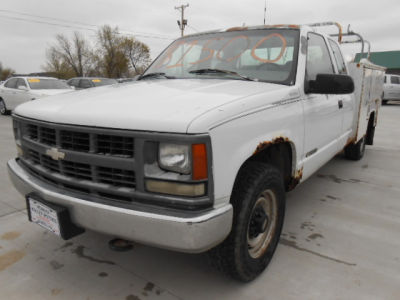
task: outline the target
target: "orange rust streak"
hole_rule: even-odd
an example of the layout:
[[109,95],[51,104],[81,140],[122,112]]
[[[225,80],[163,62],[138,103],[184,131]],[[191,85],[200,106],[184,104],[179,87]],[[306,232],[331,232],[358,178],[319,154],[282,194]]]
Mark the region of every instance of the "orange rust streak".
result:
[[239,31],[244,30],[248,30],[248,27],[233,27],[228,29],[227,28],[226,32]]
[[270,141],[265,141],[260,143],[257,147],[253,155],[258,153],[265,149],[269,146],[275,144],[283,143],[287,142],[291,142],[290,141],[287,137],[277,137]]

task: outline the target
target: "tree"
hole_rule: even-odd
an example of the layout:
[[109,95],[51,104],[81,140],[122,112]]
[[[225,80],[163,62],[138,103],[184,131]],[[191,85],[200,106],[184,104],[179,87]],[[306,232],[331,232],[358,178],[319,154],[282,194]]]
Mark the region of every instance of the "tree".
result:
[[120,35],[119,31],[117,27],[113,28],[108,25],[106,25],[99,29],[97,36],[97,40],[98,48],[96,51],[95,59],[97,62],[97,66],[102,72],[106,77],[113,78],[119,78],[128,72],[129,67],[128,66],[129,61],[124,52],[122,47],[123,39]]
[[42,68],[48,72],[54,74],[59,78],[67,79],[73,77],[96,76],[101,76],[113,78],[129,77],[140,73],[146,68],[150,61],[150,51],[148,46],[134,38],[121,35],[117,27],[113,28],[108,25],[104,25],[98,31],[96,37],[96,43],[91,43],[76,31],[71,39],[64,35],[60,34],[56,36],[56,43],[46,51],[46,63]]
[[15,72],[13,69],[9,68],[3,68],[2,64],[0,62],[0,81],[6,80],[8,77],[12,76],[13,72],[14,74]]
[[65,76],[80,77],[85,76],[92,71],[93,57],[89,43],[79,32],[74,32],[72,39],[70,40],[67,36],[60,34],[56,36],[57,43],[46,52],[47,60],[45,67],[45,71],[52,72],[59,74],[60,78],[65,78]]
[[58,55],[56,51],[54,51],[54,48],[50,48],[50,49],[46,51],[46,55],[47,59],[46,63],[43,69],[50,73],[54,74],[55,77],[62,79],[68,79],[72,77],[76,76],[76,74],[72,68]]
[[124,52],[130,63],[130,67],[133,68],[135,75],[140,74],[145,70],[151,61],[150,56],[150,50],[148,46],[132,37],[125,37],[122,41],[122,47]]

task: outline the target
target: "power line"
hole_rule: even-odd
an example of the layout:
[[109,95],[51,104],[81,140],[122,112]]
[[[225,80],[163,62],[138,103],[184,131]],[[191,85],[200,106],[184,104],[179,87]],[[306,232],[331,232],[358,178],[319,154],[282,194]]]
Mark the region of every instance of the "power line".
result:
[[[54,20],[58,22],[58,23],[51,22],[47,21],[42,21],[12,16],[6,15],[0,15],[0,17],[8,19],[30,22],[55,26],[67,28],[73,28],[77,29],[93,31],[97,31],[99,26],[97,25],[86,23],[76,21],[72,21],[64,19],[55,18],[36,15],[20,12],[9,10],[0,9],[0,12],[3,12],[26,16],[42,19]],[[144,32],[135,32],[125,29],[120,28],[119,30],[131,34],[129,35],[139,36],[145,38],[149,38],[169,40],[174,40],[174,38],[163,35]],[[71,25],[61,24],[59,22],[74,24],[75,25]],[[83,26],[93,27],[94,28],[81,27]],[[81,26],[75,26],[77,25],[83,25]]]
[[192,26],[187,24],[187,26],[197,32],[199,32],[201,31]]

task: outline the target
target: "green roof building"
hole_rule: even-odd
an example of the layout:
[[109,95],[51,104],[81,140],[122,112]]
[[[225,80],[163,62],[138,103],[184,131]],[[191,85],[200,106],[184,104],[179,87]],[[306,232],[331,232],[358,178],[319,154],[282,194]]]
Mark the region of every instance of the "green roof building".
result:
[[[391,74],[399,74],[400,76],[400,51],[386,51],[382,52],[371,52],[370,61],[374,63],[375,64],[386,67],[387,69],[386,73]],[[359,62],[361,58],[366,58],[367,54],[366,53],[361,57],[361,53],[357,53],[355,58],[355,62]]]

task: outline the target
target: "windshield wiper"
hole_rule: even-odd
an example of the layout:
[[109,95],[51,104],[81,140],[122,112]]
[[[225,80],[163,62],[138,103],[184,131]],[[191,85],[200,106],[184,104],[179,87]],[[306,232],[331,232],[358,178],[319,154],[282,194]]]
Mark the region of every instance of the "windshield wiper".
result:
[[250,81],[258,81],[258,79],[254,78],[254,79],[240,74],[236,72],[227,70],[220,69],[206,68],[205,69],[201,69],[189,71],[189,73],[194,74],[216,74],[220,73],[221,74],[226,74],[236,76],[242,79]]
[[172,79],[176,77],[168,76],[163,72],[153,72],[155,73],[151,73],[145,74],[139,77],[137,80],[141,80],[145,78],[158,77],[163,77],[168,79]]

